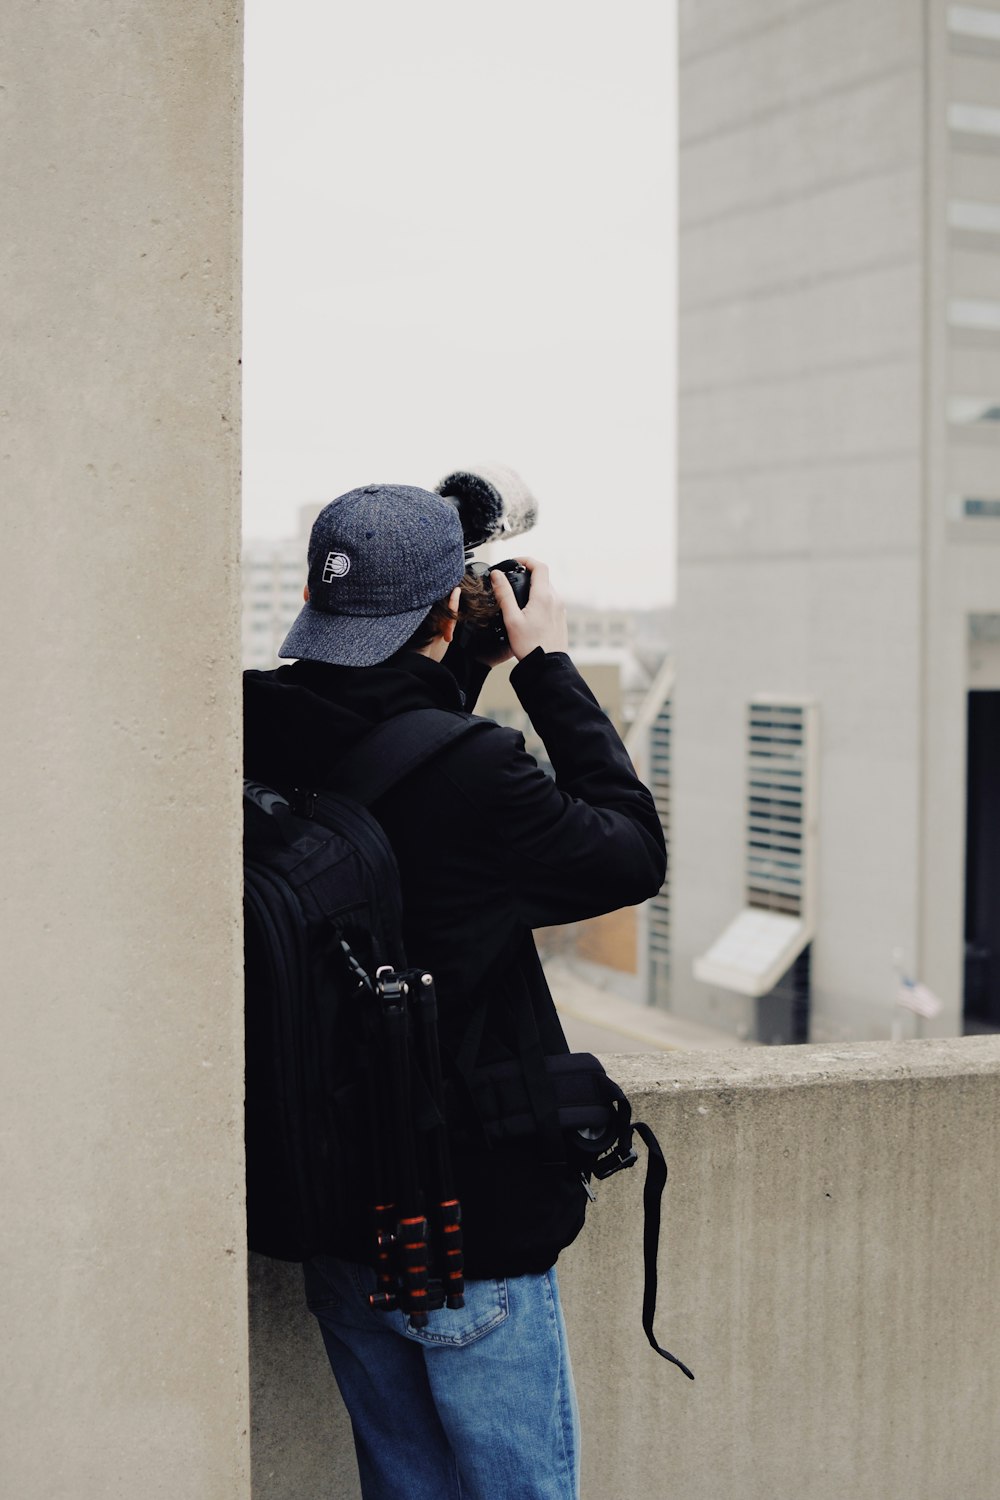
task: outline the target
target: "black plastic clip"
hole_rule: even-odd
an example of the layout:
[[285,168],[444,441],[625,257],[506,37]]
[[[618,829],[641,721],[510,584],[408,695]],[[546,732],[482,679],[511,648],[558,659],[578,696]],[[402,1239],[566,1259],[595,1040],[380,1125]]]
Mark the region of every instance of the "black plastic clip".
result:
[[314,819],[317,796],[315,790],[295,787],[292,793],[291,804],[293,812],[298,816],[311,820]]
[[619,1149],[613,1149],[597,1159],[592,1168],[593,1175],[600,1180],[604,1180],[617,1172],[632,1167],[637,1161],[637,1153],[633,1147],[625,1150]]
[[376,970],[375,980],[377,992],[384,1008],[394,1010],[404,1009],[409,988],[406,974],[397,972],[390,965],[385,965]]

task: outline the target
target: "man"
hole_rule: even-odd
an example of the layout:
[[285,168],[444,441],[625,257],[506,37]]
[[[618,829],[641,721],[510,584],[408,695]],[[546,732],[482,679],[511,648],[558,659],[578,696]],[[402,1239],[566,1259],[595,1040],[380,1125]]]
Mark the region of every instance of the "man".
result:
[[[565,615],[543,564],[524,558],[531,575],[530,598],[522,611],[503,572],[490,574],[515,666],[510,680],[548,752],[556,780],[541,772],[515,731],[492,724],[458,740],[405,779],[373,807],[400,865],[406,953],[436,977],[443,1054],[471,1051],[480,1064],[568,1050],[534,947],[532,928],[579,920],[645,899],[659,890],[666,869],[662,835],[651,797],[635,776],[621,741],[568,658]],[[579,1174],[531,1139],[486,1151],[478,1142],[453,1142],[465,1246],[466,1306],[435,1312],[424,1328],[414,1328],[403,1313],[373,1311],[366,1300],[375,1285],[365,1225],[348,1227],[339,1256],[321,1256],[306,1266],[306,1290],[353,1424],[364,1500],[577,1500],[578,1419],[554,1268],[558,1254],[582,1228],[586,1196]],[[494,604],[467,578],[459,513],[436,494],[405,486],[375,485],[343,495],[322,510],[311,532],[306,603],[280,651],[296,663],[246,678],[246,775],[269,784],[324,788],[335,782],[334,763],[376,724],[408,709],[429,706],[471,712],[467,653],[451,649],[463,593],[474,616]]]

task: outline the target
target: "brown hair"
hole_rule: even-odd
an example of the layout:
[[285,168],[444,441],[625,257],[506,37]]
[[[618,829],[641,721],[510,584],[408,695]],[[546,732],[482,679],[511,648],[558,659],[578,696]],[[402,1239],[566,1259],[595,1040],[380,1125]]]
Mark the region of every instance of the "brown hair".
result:
[[446,623],[460,619],[475,625],[482,625],[496,616],[499,608],[486,578],[466,572],[460,582],[461,595],[458,612],[451,610],[448,597],[435,603],[401,650],[418,650],[431,643],[442,631]]

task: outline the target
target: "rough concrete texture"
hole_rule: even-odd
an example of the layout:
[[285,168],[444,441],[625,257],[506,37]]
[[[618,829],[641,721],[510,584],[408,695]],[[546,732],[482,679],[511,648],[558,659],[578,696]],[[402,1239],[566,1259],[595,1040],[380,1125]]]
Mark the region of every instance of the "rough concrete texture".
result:
[[[608,1063],[664,1146],[670,1167],[660,1258],[659,1340],[695,1368],[694,1385],[650,1350],[641,1331],[641,1168],[600,1186],[585,1232],[559,1262],[585,1434],[583,1500],[954,1500],[993,1500],[1000,1470],[1000,1349],[994,1327],[1000,1288],[1000,1201],[995,1174],[1000,1138],[1000,1038],[619,1057]],[[261,1264],[252,1284],[254,1340],[254,1500],[326,1495],[356,1500],[349,1436],[316,1335],[301,1307],[295,1271]]]
[[0,1074],[4,1171],[0,1492],[20,1500],[227,1499],[247,1494],[239,867],[238,568],[240,7],[231,0],[87,0],[40,5],[13,0],[0,90],[5,228],[0,277],[5,333],[0,380],[0,467],[4,489],[3,579],[6,761],[3,783],[4,1041]]
[[690,1500],[870,1500],[940,1500],[993,1497],[1000,1465],[1000,1356],[993,1322],[1000,1289],[996,1163],[1000,1137],[1000,1039],[753,1051],[715,1056],[628,1057],[613,1067],[664,1146],[671,1172],[661,1253],[660,1339],[694,1368],[693,1386],[642,1345],[640,1311],[639,1174],[604,1186],[584,1239],[565,1257],[565,1295],[587,1437],[585,1494],[589,1500],[674,1495]]
[[250,1255],[250,1341],[252,1432],[252,1500],[358,1500],[360,1493],[349,1421],[333,1379],[317,1324],[304,1303],[301,1267]]

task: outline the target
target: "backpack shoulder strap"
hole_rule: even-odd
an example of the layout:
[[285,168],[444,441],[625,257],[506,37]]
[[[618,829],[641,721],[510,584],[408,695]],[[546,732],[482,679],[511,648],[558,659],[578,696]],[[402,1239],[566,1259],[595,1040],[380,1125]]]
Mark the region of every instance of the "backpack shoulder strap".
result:
[[472,731],[483,727],[488,721],[454,711],[430,707],[411,710],[395,716],[376,726],[336,764],[331,778],[338,790],[366,806],[376,801],[409,774],[451,744]]

